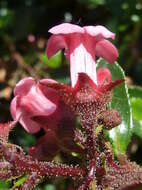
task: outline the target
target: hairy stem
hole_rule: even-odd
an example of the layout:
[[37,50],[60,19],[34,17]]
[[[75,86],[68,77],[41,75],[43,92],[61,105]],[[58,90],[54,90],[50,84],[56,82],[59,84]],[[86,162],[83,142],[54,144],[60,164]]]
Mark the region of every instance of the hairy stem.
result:
[[47,176],[62,176],[66,177],[69,176],[75,178],[82,178],[85,174],[86,173],[84,169],[78,166],[70,166],[63,164],[59,164],[51,162],[41,162],[34,159],[31,156],[27,155],[20,155],[20,153],[12,152],[14,151],[10,149],[10,151],[8,148],[1,144],[1,147],[3,151],[3,154],[7,161],[14,166],[16,170],[25,172],[26,173],[30,173],[34,172],[38,173],[38,175],[42,177]]

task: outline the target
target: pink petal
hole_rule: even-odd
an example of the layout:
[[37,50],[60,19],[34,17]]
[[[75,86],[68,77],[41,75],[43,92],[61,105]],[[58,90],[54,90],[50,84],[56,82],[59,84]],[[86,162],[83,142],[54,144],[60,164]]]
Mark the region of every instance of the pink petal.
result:
[[29,92],[33,85],[35,85],[35,81],[32,77],[28,77],[24,79],[19,81],[16,85],[15,90],[14,88],[14,93],[15,97],[17,95],[23,96],[27,94]]
[[110,73],[109,69],[105,68],[99,68],[97,71],[97,79],[98,85],[105,85],[103,84],[108,83],[112,81],[111,72]]
[[36,133],[43,127],[41,126],[30,118],[25,115],[26,116],[22,116],[20,119],[20,122],[21,124],[27,132],[32,133]]
[[36,116],[32,117],[33,120],[42,125],[43,125],[44,130],[47,131],[49,129],[56,130],[58,134],[57,135],[61,141],[64,137],[71,137],[73,133],[73,129],[75,125],[75,117],[73,113],[71,111],[67,105],[66,105],[61,101],[60,101],[56,110],[56,111],[48,116]]
[[70,68],[71,78],[71,83],[72,87],[74,87],[77,81],[78,75],[78,73],[87,73],[87,74],[96,84],[96,72],[95,55],[94,51],[95,47],[95,43],[93,37],[86,34],[74,34],[70,36],[69,53]]
[[64,34],[79,33],[84,33],[84,32],[83,28],[77,25],[72,24],[68,23],[65,23],[61,24],[51,28],[49,31],[50,33],[55,34]]
[[[56,109],[56,104],[55,104],[45,97],[41,90],[36,86],[31,89],[30,93],[26,94],[28,95],[26,96],[21,97],[18,103],[17,108],[17,109],[19,108],[24,111],[28,115],[26,116],[45,115],[49,115],[53,113]],[[52,94],[51,95],[52,97]]]
[[95,50],[96,56],[101,57],[102,57],[106,60],[111,63],[114,63],[118,56],[118,52],[116,48],[112,43],[107,40],[103,40],[99,41],[96,45],[96,49]]
[[[33,116],[47,116],[51,114],[56,110],[58,101],[58,96],[56,92],[50,88],[47,89],[47,86],[45,90],[44,91],[45,85],[44,87],[40,89],[39,87],[39,83],[37,84],[35,84],[34,80],[29,78],[21,81],[20,81],[16,87],[16,93],[15,91],[16,97],[12,100],[10,109],[13,119],[20,122],[23,127],[29,132],[34,133],[40,130],[40,127],[41,129],[43,125],[39,123],[37,123],[33,120],[32,119]],[[21,93],[22,89],[25,92]],[[51,83],[51,80],[49,80],[49,83]],[[49,79],[45,80],[44,81],[44,82],[48,80]],[[53,99],[53,103],[52,101]]]
[[18,121],[20,117],[21,113],[20,110],[17,110],[17,102],[19,97],[16,96],[16,98],[15,96],[11,102],[10,106],[10,110],[13,120]]
[[13,119],[17,121],[19,120],[19,121],[23,127],[24,127],[27,132],[35,133],[39,131],[40,129],[39,125],[35,122],[30,119],[30,115],[24,115],[25,110],[22,110],[20,106],[18,106],[19,104],[19,97],[16,96],[12,101],[10,107],[10,111]]
[[99,25],[97,26],[87,26],[83,27],[86,32],[87,33],[92,36],[97,38],[98,36],[99,40],[101,38],[110,38],[114,39],[115,38],[115,34],[111,32],[106,28],[103,26]]
[[57,106],[58,105],[59,97],[59,96],[56,90],[52,88],[46,86],[49,84],[51,84],[58,83],[54,80],[50,79],[43,79],[39,81],[37,85],[38,87],[47,99],[49,100]]
[[38,82],[40,83],[40,82],[44,84],[46,84],[44,85],[51,83],[49,84],[56,83],[57,83],[57,81],[52,79],[42,79]]
[[47,45],[46,52],[49,59],[51,58],[49,57],[51,57],[59,51],[59,50],[64,48],[67,49],[67,45],[65,39],[63,35],[52,35],[49,39]]

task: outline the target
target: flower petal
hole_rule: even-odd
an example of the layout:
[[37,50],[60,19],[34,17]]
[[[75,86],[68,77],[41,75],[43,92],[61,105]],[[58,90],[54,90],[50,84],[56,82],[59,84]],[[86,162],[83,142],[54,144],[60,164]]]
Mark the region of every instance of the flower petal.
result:
[[36,116],[32,117],[33,120],[41,125],[43,125],[44,130],[46,131],[50,129],[55,131],[59,131],[57,133],[57,137],[58,135],[59,139],[63,139],[65,137],[71,137],[73,134],[73,129],[75,125],[75,117],[71,110],[69,108],[69,106],[68,106],[61,101],[59,101],[58,106],[55,112],[49,115],[50,116],[46,116],[40,115],[42,116]]
[[40,90],[41,90],[45,97],[53,103],[57,105],[55,106],[57,106],[59,100],[59,96],[56,90],[52,88],[46,86],[46,85],[50,84],[54,84],[58,83],[54,80],[50,79],[43,79],[39,81],[37,85]]
[[22,99],[18,96],[16,96],[12,101],[10,106],[10,110],[12,117],[15,121],[19,121],[23,127],[24,127],[27,132],[34,133],[38,132],[40,130],[40,126],[29,117],[32,115],[28,114],[26,116],[25,111],[26,110],[22,110],[20,106],[20,102],[21,100],[19,99]]
[[47,45],[46,52],[49,59],[61,49],[65,48],[66,49],[67,49],[67,45],[65,39],[63,35],[52,35],[49,39],[47,43]]
[[83,28],[77,25],[72,24],[68,23],[65,23],[61,24],[51,28],[49,31],[50,33],[55,34],[64,34],[79,33],[84,33],[84,32]]
[[98,37],[99,39],[102,38],[110,38],[115,39],[115,34],[111,32],[106,28],[103,26],[100,25],[96,26],[87,26],[83,27],[86,32],[87,33],[92,36],[94,37]]
[[17,95],[16,98],[15,96],[11,102],[10,106],[10,110],[13,120],[18,121],[20,117],[21,113],[20,110],[17,110],[17,102],[19,97]]
[[94,50],[95,48],[95,42],[93,41],[93,37],[90,36],[86,34],[81,35],[79,34],[74,34],[70,39],[71,43],[70,44],[69,50],[70,56],[69,54],[70,62],[70,67],[71,79],[71,83],[72,87],[74,87],[77,81],[78,75],[78,73],[87,73],[88,76],[96,83],[97,83],[96,78],[96,73],[95,56]]
[[99,41],[96,45],[96,49],[95,50],[96,56],[101,57],[102,57],[106,60],[111,63],[114,63],[118,56],[118,52],[116,48],[112,43],[107,40],[103,40]]
[[45,97],[41,90],[36,86],[35,86],[31,89],[30,93],[27,94],[27,96],[20,97],[18,103],[17,108],[18,110],[18,108],[22,110],[22,114],[23,113],[27,114],[28,118],[29,116],[42,115],[49,115],[53,113],[56,110],[57,106],[55,104]]
[[42,126],[41,126],[30,118],[31,117],[27,117],[26,114],[24,117],[23,115],[20,119],[20,122],[21,124],[28,133],[36,133],[40,130]]
[[23,96],[27,94],[29,92],[33,85],[35,85],[35,80],[31,77],[26,77],[28,78],[24,78],[24,79],[19,81],[16,85],[15,89],[14,90],[14,95],[17,96],[15,95]]
[[[54,89],[48,88],[44,89],[45,87],[40,88],[39,85],[41,83],[35,84],[35,81],[32,79],[26,79],[19,82],[16,88],[16,95],[14,99],[12,100],[10,109],[13,119],[20,122],[23,127],[29,132],[34,133],[40,130],[40,128],[43,128],[43,124],[35,122],[32,118],[34,116],[48,116],[54,112],[56,110],[58,101],[58,95],[55,91]],[[49,83],[53,83],[53,81],[47,79],[43,81],[45,82],[44,83],[48,81]],[[24,89],[23,95],[20,90],[21,88],[22,91]],[[31,81],[31,83],[28,82]],[[29,90],[28,88],[29,86]]]
[[98,85],[105,85],[103,84],[108,83],[112,81],[111,72],[110,73],[109,69],[105,68],[99,68],[97,71],[97,79]]

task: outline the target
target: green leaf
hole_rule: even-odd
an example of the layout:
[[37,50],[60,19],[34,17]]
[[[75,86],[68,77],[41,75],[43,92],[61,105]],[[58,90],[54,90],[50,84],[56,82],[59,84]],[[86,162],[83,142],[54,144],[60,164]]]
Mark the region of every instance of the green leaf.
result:
[[[132,120],[132,114],[129,97],[128,90],[126,83],[124,82],[125,83],[121,84],[114,88],[113,92],[113,96],[112,100],[111,105],[112,108],[120,111],[121,119],[122,119],[122,123],[118,126],[109,131],[109,137],[112,143],[114,150],[116,154],[124,154],[130,141],[131,135],[131,131],[133,123]],[[123,70],[119,65],[118,63],[110,64],[105,61],[106,60],[100,59],[97,61],[98,67],[106,67],[111,71],[112,77],[113,80],[120,79],[125,79],[125,75]]]
[[133,120],[133,126],[132,131],[133,133],[141,138],[142,138],[142,88],[137,86],[131,86],[133,87],[129,87],[130,98],[132,110]]
[[64,83],[69,84],[70,82],[70,78],[69,77],[61,76],[62,77],[57,77],[56,80],[61,83]]
[[55,190],[55,187],[52,185],[49,184],[45,186],[44,189],[45,190]]
[[137,121],[134,117],[133,119],[133,126],[132,130],[133,134],[137,135],[138,137],[142,138],[142,121]]
[[19,187],[20,186],[24,183],[28,176],[29,175],[25,175],[23,176],[17,180],[14,184],[13,188]]
[[130,97],[131,99],[131,97],[134,98],[132,97],[138,98],[142,98],[142,88],[138,86],[130,86],[128,90]]
[[142,120],[142,98],[131,98],[130,101],[131,101],[132,111],[133,117],[137,120]]
[[1,180],[0,181],[0,190],[8,190],[9,188],[9,183],[7,181]]
[[47,64],[49,68],[54,69],[56,69],[60,67],[62,62],[62,54],[60,50],[59,52],[58,52],[53,56],[49,59],[48,58],[46,54],[45,53],[41,54],[40,59],[43,63]]

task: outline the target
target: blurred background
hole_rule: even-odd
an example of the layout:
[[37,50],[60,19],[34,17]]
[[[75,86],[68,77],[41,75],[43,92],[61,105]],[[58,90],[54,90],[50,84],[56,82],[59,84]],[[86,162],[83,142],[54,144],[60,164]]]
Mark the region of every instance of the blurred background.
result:
[[[142,85],[142,6],[142,0],[64,0],[0,0],[0,122],[5,122],[11,119],[9,111],[10,102],[13,96],[13,89],[16,83],[21,79],[27,76],[31,76],[37,79],[50,77],[59,81],[69,83],[69,69],[68,64],[61,52],[57,53],[50,61],[46,56],[45,51],[47,40],[50,35],[48,31],[51,27],[64,22],[70,22],[74,24],[79,24],[80,26],[89,25],[104,25],[113,32],[116,33],[116,40],[113,42],[119,50],[119,57],[118,61],[125,71],[129,85],[133,84],[138,85]],[[27,152],[27,147],[33,145],[38,137],[27,134],[22,127],[17,126],[11,134],[10,138],[12,142],[21,145]],[[137,161],[137,163],[142,164],[142,141],[139,137],[133,136],[132,141],[128,149],[128,155],[131,160]],[[60,189],[62,190],[70,187],[70,180],[63,180],[59,179],[51,182],[50,180],[36,189],[51,190]],[[8,184],[0,181],[0,189],[8,188]],[[70,161],[67,155],[61,155],[68,163]],[[51,185],[52,182],[55,185]]]

